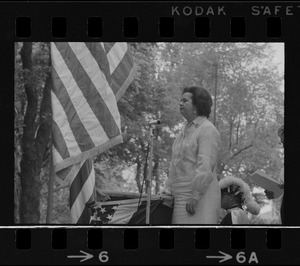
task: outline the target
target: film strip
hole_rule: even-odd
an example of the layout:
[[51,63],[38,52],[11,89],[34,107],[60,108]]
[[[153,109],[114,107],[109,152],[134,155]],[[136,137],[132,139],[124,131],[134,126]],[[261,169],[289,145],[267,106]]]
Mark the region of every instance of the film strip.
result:
[[[189,265],[208,264],[239,264],[298,265],[300,261],[299,251],[300,231],[298,188],[300,188],[298,162],[300,146],[299,135],[299,88],[300,55],[299,51],[300,13],[300,2],[270,1],[236,2],[223,1],[189,2],[115,2],[2,2],[0,12],[1,41],[0,45],[3,57],[1,68],[1,114],[3,115],[2,150],[6,152],[1,161],[5,173],[1,179],[2,194],[1,199],[0,238],[1,264],[108,264],[167,264]],[[212,43],[216,42],[233,43],[284,43],[284,122],[287,133],[284,155],[285,177],[285,221],[283,225],[264,224],[222,226],[214,224],[210,225],[155,225],[84,225],[22,224],[15,222],[14,186],[13,171],[13,156],[5,156],[16,148],[11,145],[14,127],[8,120],[13,121],[15,114],[13,109],[15,80],[15,46],[16,42],[76,42],[189,43]]]
[[35,264],[44,263],[46,256],[48,264],[79,264],[83,263],[120,265],[127,263],[176,264],[190,265],[199,263],[208,264],[226,263],[235,264],[276,264],[285,257],[289,264],[297,264],[297,245],[290,247],[290,239],[298,237],[294,230],[285,230],[274,228],[236,228],[232,229],[201,228],[197,227],[191,228],[151,228],[147,227],[127,228],[74,228],[55,228],[51,230],[46,228],[2,230],[1,235],[7,239],[7,243],[11,248],[14,255],[4,254],[4,261],[13,261],[18,264],[29,262]]

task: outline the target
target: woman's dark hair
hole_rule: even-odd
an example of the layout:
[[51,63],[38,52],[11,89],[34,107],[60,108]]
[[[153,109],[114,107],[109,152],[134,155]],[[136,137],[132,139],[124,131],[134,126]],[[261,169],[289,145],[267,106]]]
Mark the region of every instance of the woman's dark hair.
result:
[[197,107],[197,111],[198,115],[202,116],[206,116],[208,118],[211,112],[212,103],[212,99],[210,93],[205,89],[201,87],[191,86],[193,87],[185,87],[183,90],[182,94],[187,93],[187,92],[192,94],[192,101],[193,105]]

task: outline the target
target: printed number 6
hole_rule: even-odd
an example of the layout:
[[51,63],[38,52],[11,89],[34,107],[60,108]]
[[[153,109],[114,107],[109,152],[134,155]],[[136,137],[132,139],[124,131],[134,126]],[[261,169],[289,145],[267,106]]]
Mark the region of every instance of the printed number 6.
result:
[[100,251],[99,258],[100,262],[104,263],[108,262],[109,258],[108,253],[107,251],[102,251],[101,253]]
[[237,252],[236,259],[238,262],[239,263],[244,263],[246,261],[245,252],[239,252],[238,254]]

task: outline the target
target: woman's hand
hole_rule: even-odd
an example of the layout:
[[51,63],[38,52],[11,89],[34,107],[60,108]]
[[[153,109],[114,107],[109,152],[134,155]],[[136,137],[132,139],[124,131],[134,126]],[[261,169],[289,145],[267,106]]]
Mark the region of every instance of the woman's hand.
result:
[[193,215],[195,212],[195,208],[198,202],[197,200],[191,198],[187,200],[186,205],[186,211],[191,215]]

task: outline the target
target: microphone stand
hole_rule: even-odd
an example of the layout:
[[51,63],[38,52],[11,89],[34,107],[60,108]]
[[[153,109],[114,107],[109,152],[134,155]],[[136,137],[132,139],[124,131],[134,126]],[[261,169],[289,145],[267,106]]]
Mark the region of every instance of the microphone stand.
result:
[[154,125],[150,124],[149,133],[150,150],[150,154],[149,165],[148,163],[149,169],[148,176],[146,180],[147,201],[146,210],[146,224],[150,224],[150,214],[151,198],[151,194],[152,168],[153,152],[153,148],[154,130]]

